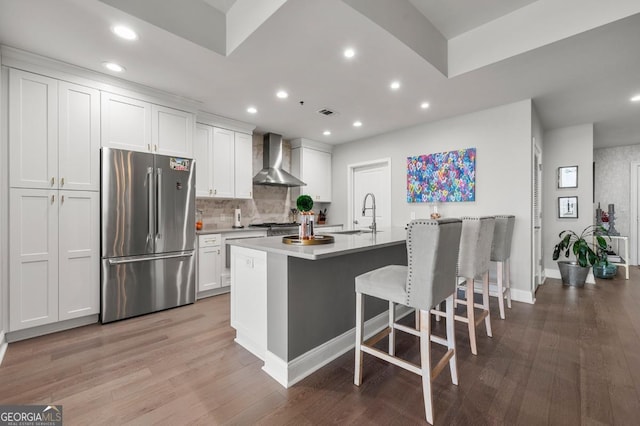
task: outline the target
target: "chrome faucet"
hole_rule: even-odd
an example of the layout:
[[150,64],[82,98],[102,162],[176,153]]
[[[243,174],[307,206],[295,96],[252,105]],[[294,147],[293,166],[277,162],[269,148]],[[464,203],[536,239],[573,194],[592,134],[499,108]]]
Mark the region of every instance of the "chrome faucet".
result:
[[[376,225],[376,206],[375,195],[372,193],[367,193],[364,198],[363,203],[362,212],[362,216],[366,216],[365,215],[366,210],[371,209],[372,211],[372,223],[369,227],[375,235],[377,226]],[[370,195],[371,196],[372,202],[372,206],[370,207],[366,207],[367,199]]]

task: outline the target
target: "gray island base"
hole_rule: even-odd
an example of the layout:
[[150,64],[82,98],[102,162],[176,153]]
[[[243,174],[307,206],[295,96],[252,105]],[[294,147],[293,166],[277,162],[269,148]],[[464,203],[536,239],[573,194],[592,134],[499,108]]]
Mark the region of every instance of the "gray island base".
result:
[[[386,228],[375,234],[345,235],[335,233],[335,243],[322,246],[293,246],[284,244],[281,237],[238,240],[231,246],[231,326],[236,329],[236,342],[264,361],[263,370],[285,387],[289,387],[354,347],[355,337],[355,297],[354,280],[357,275],[385,265],[396,264],[407,265],[406,232],[403,228]],[[388,302],[368,297],[365,303],[365,335],[370,336],[386,327],[388,319]],[[396,314],[400,316],[410,311],[401,306]]]

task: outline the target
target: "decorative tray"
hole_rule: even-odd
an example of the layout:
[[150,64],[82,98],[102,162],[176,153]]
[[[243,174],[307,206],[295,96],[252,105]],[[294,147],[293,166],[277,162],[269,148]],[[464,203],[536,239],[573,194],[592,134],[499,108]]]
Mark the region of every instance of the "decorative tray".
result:
[[333,236],[327,235],[319,235],[315,235],[313,239],[301,239],[296,235],[283,236],[282,239],[283,243],[293,245],[317,245],[334,243],[335,241]]

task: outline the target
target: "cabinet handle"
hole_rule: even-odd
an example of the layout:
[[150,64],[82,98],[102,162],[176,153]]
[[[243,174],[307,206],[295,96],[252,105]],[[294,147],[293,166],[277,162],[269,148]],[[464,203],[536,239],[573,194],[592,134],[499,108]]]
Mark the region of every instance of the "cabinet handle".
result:
[[150,151],[152,151],[151,146],[151,144],[148,144],[148,151],[152,152]]
[[55,182],[55,178],[53,176],[51,179],[51,186],[54,186]]
[[157,145],[154,144],[154,151],[158,152],[157,151]]
[[249,196],[252,197],[252,191],[249,191]]
[[61,177],[60,184],[62,186],[64,186],[64,179],[65,181],[64,176],[62,179]]
[[209,191],[209,195],[212,195],[213,194],[213,190],[211,188]]
[[52,195],[51,198],[51,202],[52,204],[55,200],[55,195]]
[[217,194],[217,189],[214,189],[214,195]]
[[220,250],[217,250],[217,254],[220,255],[221,254]]
[[62,195],[61,198],[61,204],[65,203],[64,202],[64,195]]

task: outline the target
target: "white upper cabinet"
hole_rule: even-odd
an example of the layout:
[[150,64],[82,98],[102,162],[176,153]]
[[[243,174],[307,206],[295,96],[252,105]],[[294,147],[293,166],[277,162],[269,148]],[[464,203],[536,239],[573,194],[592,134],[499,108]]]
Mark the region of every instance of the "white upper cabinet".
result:
[[192,147],[194,119],[193,114],[175,109],[156,105],[152,105],[152,143],[154,152],[165,155],[180,156],[192,158],[193,154],[193,145]]
[[234,132],[230,130],[218,128],[214,128],[213,139],[213,192],[212,196],[216,198],[235,198],[234,180],[235,178],[234,167],[235,162],[234,147]]
[[194,141],[194,158],[196,162],[196,197],[203,197],[251,199],[253,195],[252,168],[252,135],[212,126],[197,122]]
[[143,101],[106,92],[101,93],[101,119],[102,124],[101,135],[101,142],[102,146],[120,149],[148,152],[152,151],[151,123],[152,119],[151,104]]
[[29,73],[11,68],[10,73],[9,137],[10,145],[10,186],[16,188],[64,189],[75,190],[99,190],[100,104],[98,90]]
[[212,172],[212,167],[213,133],[214,129],[212,126],[196,123],[195,135],[193,145],[193,157],[196,162],[196,197],[208,197],[213,195]]
[[102,132],[101,137],[103,146],[114,148],[191,158],[193,154],[193,138],[194,114],[168,107],[153,104],[145,101],[106,92],[102,92],[101,101]]
[[332,155],[329,147],[316,142],[300,139],[292,140],[292,174],[299,178],[308,185],[296,189],[292,192],[294,196],[305,194],[311,196],[314,202],[331,202],[332,170]]
[[100,143],[100,94],[98,90],[60,81],[59,86],[59,140],[58,144],[59,176],[59,188],[69,190],[80,190],[99,191],[100,159],[99,155]]
[[235,198],[252,199],[253,183],[253,165],[252,142],[252,136],[247,134],[235,132],[235,139],[234,165],[235,169]]
[[9,75],[9,128],[10,186],[26,188],[57,188],[58,168],[58,81],[50,78],[10,68]]

